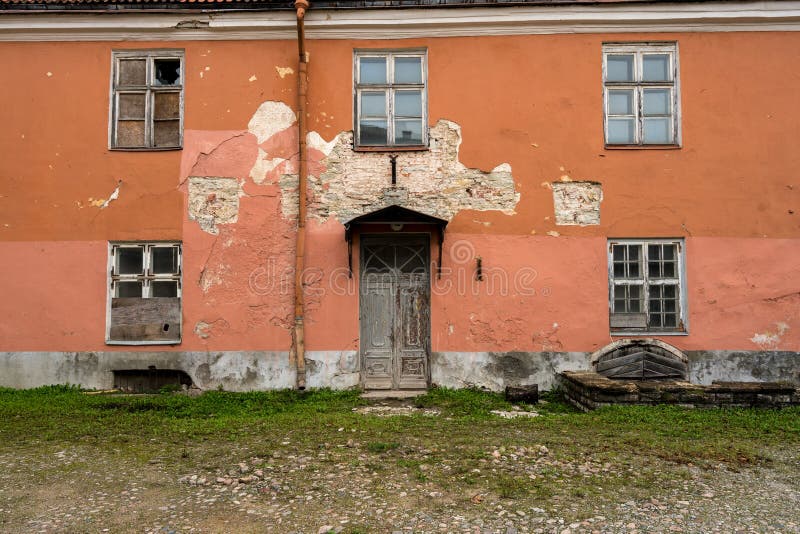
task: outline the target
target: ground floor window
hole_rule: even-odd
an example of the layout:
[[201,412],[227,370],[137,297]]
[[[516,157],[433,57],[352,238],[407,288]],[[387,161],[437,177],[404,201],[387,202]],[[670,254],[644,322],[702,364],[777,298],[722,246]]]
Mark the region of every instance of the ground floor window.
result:
[[107,337],[107,343],[135,344],[146,343],[176,343],[180,341],[181,329],[181,274],[182,256],[180,243],[170,242],[127,242],[109,244],[109,307]]
[[613,239],[608,242],[610,326],[612,333],[661,332],[673,332],[682,333],[686,331],[685,309],[684,240],[661,240],[651,239],[643,240]]

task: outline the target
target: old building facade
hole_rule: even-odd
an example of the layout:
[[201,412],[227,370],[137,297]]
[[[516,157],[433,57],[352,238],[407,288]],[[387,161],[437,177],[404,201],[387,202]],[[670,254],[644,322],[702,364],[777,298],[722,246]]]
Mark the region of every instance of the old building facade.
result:
[[800,150],[800,2],[463,1],[345,2],[81,2],[1,0],[0,55],[6,104],[0,114],[0,249],[3,295],[0,301],[0,386],[25,387],[65,382],[106,389],[135,372],[179,371],[199,387],[238,390],[304,387],[411,389],[536,383],[547,390],[559,371],[591,369],[605,346],[631,339],[657,339],[686,360],[690,380],[800,380]]

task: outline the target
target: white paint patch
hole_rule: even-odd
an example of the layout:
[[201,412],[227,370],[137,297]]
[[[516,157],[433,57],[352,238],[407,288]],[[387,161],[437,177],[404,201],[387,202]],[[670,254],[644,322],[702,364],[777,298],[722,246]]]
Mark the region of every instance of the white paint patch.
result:
[[777,349],[784,335],[790,328],[787,323],[779,322],[776,325],[776,330],[763,333],[756,333],[750,340],[762,349],[767,350],[772,350]]
[[551,184],[554,204],[556,225],[572,225],[583,226],[600,224],[600,204],[603,198],[602,185],[594,182],[575,182],[569,181],[569,177],[561,176],[561,182],[555,182]]
[[257,79],[256,75],[255,74],[251,76],[248,80],[250,82],[256,81]]
[[285,103],[272,101],[268,101],[261,104],[258,109],[248,123],[248,131],[256,136],[259,144],[263,143],[277,133],[286,129],[293,125],[296,121],[296,116],[294,111]]
[[277,166],[286,161],[284,158],[268,158],[268,154],[260,148],[258,150],[258,157],[250,172],[250,177],[255,183],[260,185],[264,183],[267,173],[275,169]]
[[90,204],[100,209],[104,209],[108,207],[111,202],[119,198],[119,194],[122,181],[120,180],[116,188],[107,199],[95,199],[91,197],[88,200]]
[[283,67],[275,66],[276,70],[281,79],[290,74],[294,74],[294,70],[290,67]]
[[329,156],[333,149],[339,142],[339,137],[345,134],[340,134],[333,138],[330,142],[326,142],[319,133],[313,131],[307,134],[307,144],[308,148],[316,149],[327,156]]

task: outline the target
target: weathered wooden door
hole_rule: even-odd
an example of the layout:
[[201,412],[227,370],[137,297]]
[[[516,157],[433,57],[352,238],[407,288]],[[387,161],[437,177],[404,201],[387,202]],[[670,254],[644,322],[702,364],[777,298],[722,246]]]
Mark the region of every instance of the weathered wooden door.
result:
[[420,389],[428,386],[430,333],[429,316],[430,284],[429,277],[429,238],[425,236],[361,236],[360,316],[360,341],[364,389]]

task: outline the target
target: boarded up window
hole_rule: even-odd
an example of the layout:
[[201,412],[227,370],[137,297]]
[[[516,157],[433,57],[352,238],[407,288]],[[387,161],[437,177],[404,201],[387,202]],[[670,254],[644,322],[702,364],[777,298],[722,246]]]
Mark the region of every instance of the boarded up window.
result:
[[116,243],[110,245],[110,308],[107,341],[111,343],[179,343],[181,339],[181,246],[176,243]]
[[174,148],[180,147],[182,143],[183,73],[183,52],[173,50],[137,51],[114,51],[114,69],[113,78],[111,147],[133,149]]

